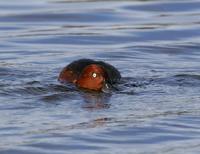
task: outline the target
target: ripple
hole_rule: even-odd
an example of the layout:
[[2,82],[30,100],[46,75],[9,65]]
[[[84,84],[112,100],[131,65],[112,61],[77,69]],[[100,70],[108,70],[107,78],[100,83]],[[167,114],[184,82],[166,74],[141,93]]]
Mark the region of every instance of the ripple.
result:
[[200,75],[196,74],[178,74],[172,77],[162,78],[158,79],[158,80],[156,79],[154,80],[157,80],[157,81],[162,83],[163,84],[167,84],[171,86],[175,86],[188,87],[199,87],[200,83]]
[[127,6],[124,8],[130,10],[134,11],[136,10],[140,11],[157,12],[164,12],[175,13],[191,11],[199,10],[199,8],[200,4],[196,1],[184,2],[173,1],[173,2],[168,1],[168,2],[161,3],[157,2],[151,3],[153,2],[148,3],[148,1],[145,5],[145,3],[140,5]]
[[117,17],[115,17],[115,15],[102,12],[101,14],[93,12],[87,13],[80,13],[82,14],[74,13],[52,13],[48,12],[48,13],[43,12],[42,14],[37,13],[27,14],[17,14],[2,16],[0,16],[0,21],[3,22],[32,22],[30,23],[37,22],[42,22],[40,21],[47,22],[103,22],[114,21],[119,18]]

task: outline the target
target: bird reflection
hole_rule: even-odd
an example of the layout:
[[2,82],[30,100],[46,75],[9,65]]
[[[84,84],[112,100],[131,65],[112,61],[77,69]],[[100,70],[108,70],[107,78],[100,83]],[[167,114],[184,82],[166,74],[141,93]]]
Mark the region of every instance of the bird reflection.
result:
[[90,92],[85,91],[81,93],[83,94],[82,95],[85,102],[82,107],[85,108],[89,110],[102,109],[109,108],[110,106],[109,102],[110,100],[111,94],[107,93]]

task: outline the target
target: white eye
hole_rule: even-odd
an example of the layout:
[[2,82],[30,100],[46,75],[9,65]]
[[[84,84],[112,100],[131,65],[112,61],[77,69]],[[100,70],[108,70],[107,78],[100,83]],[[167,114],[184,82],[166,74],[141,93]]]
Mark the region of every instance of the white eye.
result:
[[94,73],[91,75],[95,78],[98,76],[96,75],[98,74]]

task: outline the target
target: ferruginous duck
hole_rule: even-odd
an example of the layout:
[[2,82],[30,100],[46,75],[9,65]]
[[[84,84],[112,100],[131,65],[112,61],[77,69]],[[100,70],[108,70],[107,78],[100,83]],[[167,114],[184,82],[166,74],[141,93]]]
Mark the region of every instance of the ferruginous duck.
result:
[[82,88],[90,90],[101,91],[103,91],[103,88],[107,88],[109,86],[107,85],[112,85],[120,81],[121,77],[120,72],[113,66],[107,63],[100,61],[96,61],[89,59],[82,59],[74,61],[65,67],[63,69],[60,73],[58,79],[61,83],[74,83],[78,88]]

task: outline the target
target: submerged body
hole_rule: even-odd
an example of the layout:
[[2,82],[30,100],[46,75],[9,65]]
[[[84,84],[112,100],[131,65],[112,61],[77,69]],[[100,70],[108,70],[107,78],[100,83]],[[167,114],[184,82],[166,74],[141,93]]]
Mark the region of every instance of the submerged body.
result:
[[101,91],[103,87],[107,86],[107,84],[111,84],[110,85],[117,83],[121,78],[120,72],[113,66],[107,63],[100,61],[96,61],[89,59],[81,59],[71,63],[64,68],[63,69],[60,74],[58,79],[59,79],[60,82],[65,82],[74,83],[77,87],[82,88],[99,91]]

